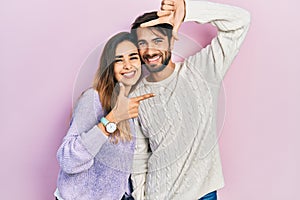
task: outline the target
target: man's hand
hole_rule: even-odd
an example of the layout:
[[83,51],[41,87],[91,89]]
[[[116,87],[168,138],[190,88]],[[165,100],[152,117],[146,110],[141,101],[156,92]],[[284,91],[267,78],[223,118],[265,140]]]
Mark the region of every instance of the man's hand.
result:
[[161,10],[157,12],[158,17],[160,18],[141,24],[141,27],[147,27],[152,26],[163,23],[167,23],[173,26],[173,36],[177,41],[178,39],[178,31],[184,19],[185,15],[185,1],[183,0],[163,0],[161,4]]

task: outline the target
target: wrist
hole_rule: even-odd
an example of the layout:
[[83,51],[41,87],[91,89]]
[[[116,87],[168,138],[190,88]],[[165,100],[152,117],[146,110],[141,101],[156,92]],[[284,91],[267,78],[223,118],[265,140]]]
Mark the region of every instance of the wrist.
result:
[[106,116],[101,118],[100,123],[103,125],[99,125],[104,127],[106,132],[109,134],[110,134],[114,133],[117,129],[117,124],[113,121],[110,120],[108,116],[107,114]]
[[112,111],[108,113],[105,117],[108,121],[113,122],[117,124],[118,122],[116,118],[115,117],[113,109]]
[[107,132],[103,124],[101,122],[97,124],[98,128],[102,131],[104,135],[109,136],[110,136],[110,133]]
[[[112,122],[117,124],[117,121],[114,116],[113,111],[112,109],[112,111],[108,113],[105,117],[109,122]],[[111,133],[107,132],[106,127],[102,124],[104,123],[99,122],[97,125],[102,131],[106,136],[110,136]]]

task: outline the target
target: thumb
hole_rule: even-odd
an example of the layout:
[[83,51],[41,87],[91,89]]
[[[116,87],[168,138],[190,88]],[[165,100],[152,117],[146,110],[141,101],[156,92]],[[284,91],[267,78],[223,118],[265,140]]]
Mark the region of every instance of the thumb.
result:
[[178,28],[175,27],[172,32],[172,34],[175,40],[179,40],[178,33]]
[[124,96],[125,96],[125,87],[123,83],[119,82],[120,92],[119,93],[119,97]]

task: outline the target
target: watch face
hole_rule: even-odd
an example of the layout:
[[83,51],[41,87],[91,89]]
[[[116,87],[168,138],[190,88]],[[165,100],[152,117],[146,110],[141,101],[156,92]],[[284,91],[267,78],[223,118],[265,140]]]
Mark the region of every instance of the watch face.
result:
[[106,126],[106,131],[110,133],[111,133],[115,132],[117,128],[115,123],[108,123]]

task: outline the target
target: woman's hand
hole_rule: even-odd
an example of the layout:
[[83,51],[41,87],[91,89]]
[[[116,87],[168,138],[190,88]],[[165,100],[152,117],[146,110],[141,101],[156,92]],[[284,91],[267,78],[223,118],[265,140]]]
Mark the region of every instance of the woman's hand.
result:
[[126,96],[125,95],[125,88],[123,84],[120,84],[120,91],[115,107],[113,108],[111,112],[113,115],[113,121],[117,123],[121,121],[126,120],[132,118],[136,118],[138,115],[138,109],[141,101],[155,96],[155,94],[151,93],[142,95],[137,97],[129,98]]

